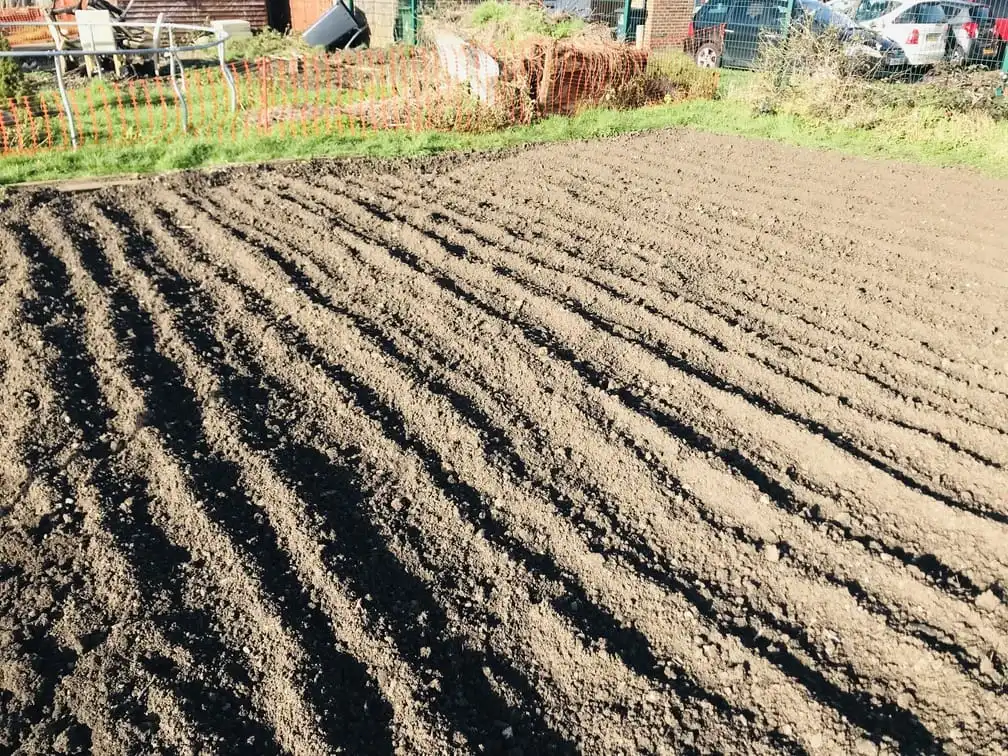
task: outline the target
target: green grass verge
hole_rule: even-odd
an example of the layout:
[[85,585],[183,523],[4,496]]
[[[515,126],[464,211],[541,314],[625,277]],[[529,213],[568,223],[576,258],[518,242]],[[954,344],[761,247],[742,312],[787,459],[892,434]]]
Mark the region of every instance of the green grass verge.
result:
[[983,123],[970,130],[951,122],[943,129],[944,115],[923,110],[912,124],[902,120],[868,130],[814,122],[786,115],[756,116],[745,103],[728,98],[714,101],[696,101],[624,111],[595,109],[573,117],[553,117],[532,125],[487,134],[424,133],[416,134],[388,132],[365,135],[330,134],[317,137],[284,137],[254,136],[233,142],[203,141],[196,139],[120,148],[84,147],[75,152],[66,151],[7,157],[0,160],[0,184],[56,179],[138,173],[144,174],[233,163],[259,162],[277,159],[320,157],[375,156],[387,157],[431,155],[451,150],[483,151],[530,144],[613,136],[624,133],[680,126],[715,133],[766,138],[793,145],[838,150],[854,155],[892,158],[934,165],[969,167],[991,176],[1008,177],[1008,123]]

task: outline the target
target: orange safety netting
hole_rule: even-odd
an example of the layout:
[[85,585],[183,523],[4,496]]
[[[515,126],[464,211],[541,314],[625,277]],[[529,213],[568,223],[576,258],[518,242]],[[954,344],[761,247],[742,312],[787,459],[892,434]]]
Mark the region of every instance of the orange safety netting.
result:
[[[53,41],[48,28],[43,24],[46,20],[45,16],[39,7],[0,8],[0,23],[22,23],[31,22],[41,24],[37,26],[0,28],[0,35],[6,38],[12,48],[31,46],[46,46]],[[76,27],[63,27],[63,35],[74,39],[78,34]],[[71,7],[74,3],[66,2],[56,2],[55,9]],[[73,20],[72,15],[57,17],[57,20]]]

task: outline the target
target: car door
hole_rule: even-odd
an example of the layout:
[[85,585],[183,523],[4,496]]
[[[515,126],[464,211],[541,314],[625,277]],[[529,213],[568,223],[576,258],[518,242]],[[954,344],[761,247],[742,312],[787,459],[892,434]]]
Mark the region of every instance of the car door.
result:
[[723,57],[725,65],[740,68],[752,68],[756,62],[759,46],[763,44],[771,44],[780,39],[783,14],[782,4],[777,0],[738,0],[730,10],[728,23],[725,30],[725,47]]
[[938,2],[921,2],[910,6],[897,15],[886,31],[887,35],[902,46],[910,63],[914,65],[930,65],[940,62],[945,56],[949,30],[949,22],[942,4]]

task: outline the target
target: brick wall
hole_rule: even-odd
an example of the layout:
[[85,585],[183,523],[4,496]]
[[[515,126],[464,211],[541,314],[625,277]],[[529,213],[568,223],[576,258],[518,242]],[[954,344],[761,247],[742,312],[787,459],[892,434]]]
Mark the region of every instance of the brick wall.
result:
[[643,41],[645,48],[655,50],[674,48],[681,49],[694,11],[694,0],[647,0],[647,13]]

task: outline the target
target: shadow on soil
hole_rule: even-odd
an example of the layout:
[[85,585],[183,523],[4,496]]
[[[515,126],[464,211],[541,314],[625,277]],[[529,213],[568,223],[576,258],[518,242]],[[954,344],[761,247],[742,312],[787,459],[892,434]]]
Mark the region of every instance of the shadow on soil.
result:
[[[184,566],[191,560],[187,551],[173,544],[151,520],[146,482],[119,469],[120,458],[110,450],[108,439],[115,436],[109,423],[113,413],[106,404],[83,338],[84,311],[72,295],[71,281],[64,264],[26,228],[18,229],[25,253],[32,262],[32,283],[39,296],[26,304],[26,317],[42,327],[46,340],[59,353],[51,379],[63,400],[63,411],[83,434],[82,454],[95,464],[91,484],[96,488],[103,506],[102,523],[137,576],[143,604],[150,609],[150,617],[167,638],[188,651],[198,665],[227,670],[232,679],[248,681],[249,676],[234,654],[221,643],[209,617],[183,606]],[[247,714],[254,709],[249,699],[210,678],[198,679],[152,657],[148,659],[148,671],[159,679],[160,684],[176,693],[187,717],[208,737],[228,749],[247,748],[250,740],[266,745],[275,741],[272,732]],[[126,688],[118,695],[110,695],[112,717],[149,730],[151,714],[135,695],[138,691]],[[54,669],[44,689],[53,692],[60,670]],[[59,653],[48,653],[40,658],[61,659]],[[203,707],[205,701],[215,701],[214,707]],[[67,497],[75,492],[66,487]]]
[[[382,424],[384,433],[405,450],[414,452],[445,496],[457,506],[461,514],[489,540],[527,568],[531,574],[562,585],[564,594],[551,600],[553,607],[583,634],[586,648],[600,640],[639,676],[649,679],[654,686],[676,696],[685,705],[705,702],[734,727],[739,727],[739,716],[749,728],[754,726],[756,715],[701,687],[684,668],[676,666],[661,667],[642,632],[621,625],[610,613],[592,602],[579,584],[544,555],[532,552],[525,544],[509,534],[509,526],[492,513],[483,494],[463,481],[454,481],[437,451],[408,434],[405,419],[360,380],[320,358],[307,342],[304,335],[291,327],[282,328],[284,339],[307,360],[323,370],[332,381],[352,393],[351,400],[369,416]],[[217,219],[231,233],[245,241],[282,269],[307,297],[352,322],[357,329],[419,385],[446,398],[470,427],[484,440],[483,453],[509,471],[519,484],[527,481],[542,489],[563,515],[572,516],[571,501],[546,481],[532,479],[524,462],[501,429],[467,397],[450,389],[447,385],[418,369],[415,360],[400,350],[375,322],[332,304],[301,270],[269,243],[255,240],[241,230]],[[754,739],[762,737],[783,752],[802,753],[799,743],[776,732],[762,733],[756,728],[749,735]],[[242,287],[248,308],[267,313],[270,307],[255,291]],[[544,598],[533,585],[528,599],[536,604]],[[273,311],[270,322],[281,322],[284,314]],[[275,394],[289,393],[291,388],[277,385]],[[606,553],[597,540],[592,549],[600,553]],[[444,571],[443,562],[429,565]],[[270,237],[266,231],[257,230],[257,236]],[[432,359],[440,359],[435,351],[431,351]],[[580,524],[586,523],[581,517],[574,518]],[[484,616],[483,622],[494,620]]]
[[[759,626],[769,627],[785,635],[799,648],[820,664],[833,666],[822,651],[809,640],[803,628],[757,608],[743,595],[733,594],[718,585],[702,579],[682,566],[668,564],[647,545],[638,534],[627,532],[615,516],[610,516],[610,525],[617,528],[627,548],[610,549],[608,553],[619,554],[656,583],[684,596],[724,634],[735,637],[746,647],[764,657],[784,673],[804,686],[817,701],[835,710],[879,740],[884,736],[894,739],[904,750],[932,752],[940,749],[940,744],[914,713],[891,702],[874,703],[868,691],[846,690],[832,682],[817,669],[809,666],[788,649],[779,647],[760,635]],[[610,378],[561,344],[548,332],[484,301],[444,274],[432,269],[414,253],[400,247],[389,247],[389,254],[457,297],[491,317],[516,326],[530,343],[547,348],[549,356],[567,363],[590,385],[609,392]],[[813,421],[797,417],[765,399],[730,384],[686,362],[661,353],[645,341],[630,339],[675,368],[697,377],[715,387],[738,393],[767,411],[789,417],[828,437],[837,435]],[[720,613],[715,602],[740,601],[747,622],[739,626]],[[437,234],[421,232],[450,254],[468,259],[470,253]],[[615,332],[611,325],[583,308],[568,303],[576,312],[597,327],[622,339],[627,337]],[[377,206],[355,198],[357,202],[383,222],[398,222]],[[766,484],[763,475],[744,465],[733,467],[740,474]],[[832,439],[859,457],[878,464],[844,439]],[[639,401],[617,391],[617,396],[636,412],[641,410]],[[679,431],[687,442],[700,436],[695,430],[679,427]],[[496,268],[498,274],[517,279],[512,271]],[[389,246],[389,239],[373,238],[375,242]],[[848,677],[850,670],[836,668]],[[553,298],[548,292],[538,293]],[[522,285],[531,288],[525,280]]]
[[[388,542],[364,491],[383,473],[359,468],[357,448],[343,447],[326,454],[283,433],[262,432],[279,419],[287,426],[289,407],[278,405],[277,398],[297,396],[295,389],[270,377],[270,368],[242,355],[257,353],[257,345],[244,343],[239,332],[229,332],[226,345],[217,340],[206,325],[215,321],[215,305],[178,272],[162,269],[149,239],[138,231],[129,217],[112,208],[101,209],[125,233],[130,262],[149,275],[166,301],[177,310],[176,323],[182,335],[221,381],[222,397],[237,412],[243,442],[269,459],[273,467],[323,519],[322,530],[332,537],[322,553],[333,575],[363,599],[375,633],[391,634],[397,649],[428,688],[418,694],[471,744],[483,744],[491,753],[518,745],[534,753],[573,753],[574,746],[553,732],[537,712],[541,702],[523,675],[506,660],[489,651],[469,649],[452,631],[446,613],[429,587],[405,568],[388,548]],[[162,375],[159,405],[171,414],[159,419],[174,438],[188,439],[187,445],[175,451],[188,458],[195,449],[203,454],[202,471],[214,460],[211,475],[189,470],[225,493],[241,489],[234,464],[220,459],[202,438],[200,401],[187,388],[179,367],[152,348],[150,362],[139,371]],[[388,716],[375,716],[389,707],[381,700],[360,708],[363,684],[339,684],[347,675],[308,675],[307,691],[318,709],[337,721],[356,721],[364,730],[332,739],[344,745],[389,743]],[[248,530],[247,519],[234,523],[249,504],[237,499],[228,506],[232,540],[238,544],[253,538],[266,585],[281,581],[279,566],[291,562],[266,522]],[[370,416],[381,420],[387,436],[407,444],[401,419],[364,385],[336,366],[324,365],[328,376]],[[329,644],[332,632],[319,617],[310,636],[299,636],[311,660],[321,663],[335,654]],[[295,575],[283,572],[283,590],[290,619],[319,616],[292,593],[298,585]],[[495,678],[516,692],[525,705],[514,708],[494,687]],[[196,248],[183,231],[162,215],[162,221],[190,253]],[[306,360],[319,364],[319,359],[301,339],[296,346]],[[134,331],[146,317],[130,302]],[[435,482],[448,488],[448,474],[442,469]],[[486,507],[467,491],[471,506]],[[441,563],[432,566],[442,573],[451,567]],[[506,739],[501,733],[510,726],[514,735]],[[252,311],[262,310],[262,304],[250,301]],[[378,695],[369,680],[366,691]],[[289,333],[278,318],[278,330]]]

